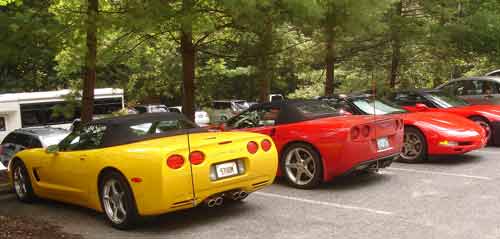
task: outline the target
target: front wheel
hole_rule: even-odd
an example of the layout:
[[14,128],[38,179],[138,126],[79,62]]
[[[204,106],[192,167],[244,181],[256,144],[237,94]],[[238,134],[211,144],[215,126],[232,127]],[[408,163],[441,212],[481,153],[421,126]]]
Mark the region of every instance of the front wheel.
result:
[[488,144],[492,143],[491,142],[491,138],[492,132],[491,127],[487,120],[484,119],[480,117],[471,117],[470,119],[483,128],[485,131]]
[[426,159],[427,155],[427,145],[426,140],[422,133],[418,129],[407,127],[404,131],[404,142],[403,146],[402,151],[398,160],[398,161],[408,163],[417,163],[421,162]]
[[138,214],[131,190],[123,176],[116,172],[110,172],[104,176],[100,186],[100,194],[101,204],[108,220],[115,228],[123,230],[132,228],[136,223],[138,218]]
[[21,160],[17,160],[13,162],[12,170],[13,188],[16,195],[19,200],[26,203],[30,203],[34,201],[36,197],[33,190],[29,174],[24,164]]
[[323,170],[321,158],[317,151],[309,145],[300,143],[290,146],[283,154],[281,162],[281,167],[288,182],[288,183],[294,187],[304,189],[310,189],[316,187],[322,180],[322,172]]

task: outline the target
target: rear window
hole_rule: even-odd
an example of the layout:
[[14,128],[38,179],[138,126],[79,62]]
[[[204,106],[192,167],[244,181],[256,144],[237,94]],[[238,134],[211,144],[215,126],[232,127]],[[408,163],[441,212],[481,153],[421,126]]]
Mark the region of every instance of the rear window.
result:
[[187,129],[197,128],[198,126],[188,121],[181,119],[173,119],[169,120],[165,120],[152,122],[146,122],[138,124],[134,124],[127,127],[129,128],[128,132],[132,135],[130,135],[132,138],[137,137],[141,137],[151,135],[162,134],[167,133],[173,131]]
[[318,101],[306,101],[298,103],[295,104],[295,106],[305,117],[310,118],[316,118],[332,116],[338,116],[340,115],[339,111],[324,101],[316,100]]

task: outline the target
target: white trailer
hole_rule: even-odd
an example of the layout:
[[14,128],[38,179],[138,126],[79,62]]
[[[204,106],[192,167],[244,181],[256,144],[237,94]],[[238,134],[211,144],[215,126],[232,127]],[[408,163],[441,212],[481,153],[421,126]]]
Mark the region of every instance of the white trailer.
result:
[[[9,132],[19,128],[46,126],[69,128],[73,120],[80,117],[80,109],[77,109],[73,117],[55,116],[53,112],[55,106],[65,104],[65,98],[70,92],[70,90],[59,90],[57,91],[38,92],[16,93],[0,94],[0,143]],[[106,88],[95,89],[95,106],[94,115],[105,115],[124,108],[124,98],[122,89]]]

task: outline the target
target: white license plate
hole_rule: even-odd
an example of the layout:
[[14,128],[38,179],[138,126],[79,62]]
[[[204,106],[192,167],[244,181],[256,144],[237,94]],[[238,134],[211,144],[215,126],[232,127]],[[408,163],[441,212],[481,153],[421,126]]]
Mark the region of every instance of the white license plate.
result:
[[377,144],[378,150],[384,150],[390,147],[390,145],[389,141],[387,137],[385,137],[377,139]]
[[224,163],[215,165],[217,178],[222,178],[238,175],[238,170],[236,162],[226,162],[228,163]]

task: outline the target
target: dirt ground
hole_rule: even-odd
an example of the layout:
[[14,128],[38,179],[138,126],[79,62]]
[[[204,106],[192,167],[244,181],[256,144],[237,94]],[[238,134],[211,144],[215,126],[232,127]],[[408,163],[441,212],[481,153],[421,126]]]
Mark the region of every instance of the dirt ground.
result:
[[14,217],[0,216],[0,238],[3,239],[11,238],[14,239],[58,239],[62,238],[67,239],[78,239],[82,238],[81,236],[69,234],[61,231],[59,227],[48,223],[43,221],[36,220],[25,218],[18,217]]

